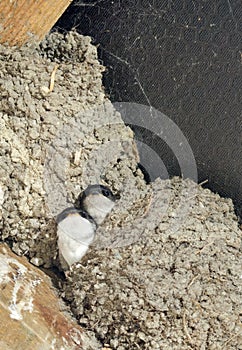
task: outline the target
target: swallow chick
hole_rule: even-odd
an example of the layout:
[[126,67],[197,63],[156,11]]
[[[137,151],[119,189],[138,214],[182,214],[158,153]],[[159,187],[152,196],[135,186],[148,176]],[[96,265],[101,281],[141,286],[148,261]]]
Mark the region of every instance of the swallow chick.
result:
[[97,225],[100,225],[113,208],[117,199],[121,197],[118,195],[114,195],[111,190],[107,187],[102,185],[97,184],[95,185],[91,185],[86,188],[78,197],[75,203],[75,207],[83,210],[87,212],[93,218]]
[[61,212],[57,217],[57,227],[58,245],[60,261],[63,268],[67,263],[68,267],[77,262],[85,255],[87,251],[95,236],[95,231],[97,226],[95,222],[91,216],[86,212],[80,209],[70,207]]
[[112,209],[118,196],[113,194],[111,190],[107,187],[102,185],[89,185],[78,197],[75,203],[75,207],[68,208],[61,212],[57,217],[57,228],[58,244],[60,263],[64,269],[81,260],[81,259],[86,253],[95,236],[95,232],[99,224],[101,224],[107,215]]

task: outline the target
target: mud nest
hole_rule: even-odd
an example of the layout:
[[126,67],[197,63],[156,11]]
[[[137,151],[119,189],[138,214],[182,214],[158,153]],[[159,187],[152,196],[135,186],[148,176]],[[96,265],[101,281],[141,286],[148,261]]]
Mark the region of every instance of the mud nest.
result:
[[57,257],[55,216],[66,207],[72,204],[79,193],[90,183],[102,183],[121,193],[121,198],[111,214],[99,229],[93,246],[83,260],[75,266],[66,279],[60,283],[60,293],[72,309],[74,315],[83,327],[94,332],[102,347],[120,350],[133,349],[242,349],[241,324],[242,297],[241,292],[241,233],[231,200],[222,198],[190,181],[177,178],[147,184],[137,164],[139,160],[132,130],[125,126],[120,115],[115,110],[103,91],[102,82],[103,66],[98,62],[96,49],[90,42],[90,38],[71,32],[65,35],[52,33],[40,44],[32,44],[19,49],[0,46],[0,121],[1,125],[0,152],[0,240],[7,241],[16,254],[27,256],[34,265],[51,268],[59,263]]

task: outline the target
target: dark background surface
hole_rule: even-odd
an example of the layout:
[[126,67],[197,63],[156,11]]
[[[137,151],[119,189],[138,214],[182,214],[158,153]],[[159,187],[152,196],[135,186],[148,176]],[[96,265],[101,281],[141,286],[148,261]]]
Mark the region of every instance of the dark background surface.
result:
[[[69,30],[74,28],[82,34],[91,36],[98,47],[100,60],[107,67],[104,77],[104,85],[111,101],[134,102],[154,107],[174,121],[186,137],[193,151],[198,169],[198,182],[208,179],[207,187],[220,194],[232,198],[241,214],[242,200],[242,116],[241,112],[242,64],[242,47],[241,43],[242,9],[241,0],[204,1],[200,0],[180,0],[82,1],[74,1],[57,23],[55,28]],[[167,172],[171,176],[181,173],[176,157],[163,141],[146,134],[145,130],[136,129],[137,139],[144,141],[155,150],[163,161]],[[153,179],[157,175],[167,177],[162,169],[151,168],[141,151],[141,162]],[[129,117],[124,117],[125,122],[129,124]]]

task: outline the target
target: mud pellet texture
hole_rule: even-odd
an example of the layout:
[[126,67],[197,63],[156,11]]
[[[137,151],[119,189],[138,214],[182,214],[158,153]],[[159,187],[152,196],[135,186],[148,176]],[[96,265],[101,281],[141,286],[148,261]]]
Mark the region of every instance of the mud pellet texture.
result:
[[[94,330],[98,339],[107,344],[113,349],[180,349],[241,349],[242,339],[241,327],[242,289],[242,271],[241,234],[231,200],[220,198],[220,196],[189,181],[174,178],[170,181],[155,181],[153,197],[159,192],[163,195],[159,198],[160,210],[156,207],[152,208],[148,218],[143,218],[143,226],[147,227],[146,220],[158,223],[155,228],[146,231],[131,245],[109,249],[95,249],[72,271],[63,287],[63,296],[71,303],[73,311],[81,325]],[[185,216],[180,217],[179,201],[181,204],[192,188],[194,197],[190,199],[190,206]],[[169,197],[169,203],[162,214],[162,207]],[[124,225],[123,230],[127,231],[130,227]],[[138,229],[142,232],[142,224]]]
[[[56,242],[55,216],[67,206],[71,206],[79,193],[90,183],[100,182],[111,186],[115,192],[124,182],[128,182],[127,177],[132,174],[130,184],[139,197],[138,189],[143,187],[146,192],[142,174],[137,169],[137,158],[132,131],[124,125],[120,116],[114,109],[105,96],[102,84],[102,73],[105,69],[98,61],[96,47],[91,44],[91,39],[72,32],[64,35],[52,32],[41,44],[31,44],[20,49],[0,46],[0,125],[1,130],[0,145],[0,183],[4,197],[1,213],[2,219],[0,223],[1,239],[7,241],[17,254],[28,256],[33,264],[50,268],[56,260]],[[111,171],[115,166],[116,170]]]
[[20,49],[0,46],[0,219],[0,239],[9,243],[14,252],[20,255],[26,255],[33,264],[46,268],[59,267],[56,243],[56,227],[55,216],[66,207],[72,205],[79,193],[90,183],[102,183],[110,186],[115,193],[120,192],[121,198],[110,215],[98,229],[96,240],[86,256],[67,275],[66,279],[60,283],[60,293],[72,310],[73,314],[84,328],[93,332],[103,348],[117,350],[159,349],[192,350],[242,349],[241,323],[242,303],[242,274],[241,233],[231,200],[223,198],[187,180],[176,178],[164,181],[158,180],[148,186],[137,164],[139,160],[132,130],[126,126],[105,95],[102,85],[102,73],[105,69],[98,61],[96,47],[92,45],[89,38],[72,32],[64,35],[52,32],[41,44],[31,44]]

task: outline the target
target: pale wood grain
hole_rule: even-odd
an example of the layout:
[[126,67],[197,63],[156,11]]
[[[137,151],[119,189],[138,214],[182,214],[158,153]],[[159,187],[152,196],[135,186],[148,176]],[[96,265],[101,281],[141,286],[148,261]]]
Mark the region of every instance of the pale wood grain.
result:
[[73,0],[0,0],[0,43],[7,43],[10,45],[16,45],[20,46],[30,40],[41,40],[50,30],[65,10]]

